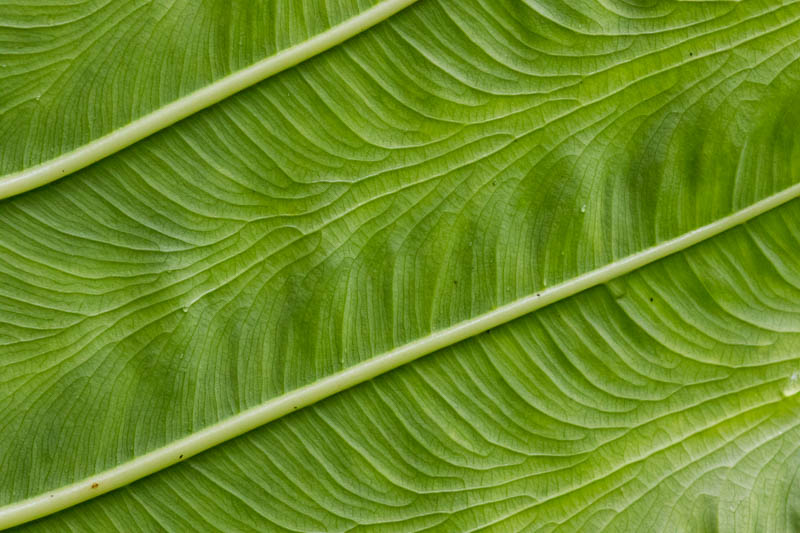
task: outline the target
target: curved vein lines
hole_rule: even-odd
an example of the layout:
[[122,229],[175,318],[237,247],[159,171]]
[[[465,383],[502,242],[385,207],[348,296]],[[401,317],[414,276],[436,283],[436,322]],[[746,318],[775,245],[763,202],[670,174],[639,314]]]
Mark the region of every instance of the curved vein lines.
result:
[[[473,384],[479,388],[479,394],[475,396],[480,403],[480,409],[488,416],[502,416],[501,413],[492,414],[488,412],[491,406],[499,408],[503,403],[501,400],[500,392],[496,393],[487,383],[468,366],[463,365],[461,361],[457,359],[457,363],[469,377]],[[530,430],[510,414],[503,417],[503,424],[499,424],[507,430],[510,426],[515,427],[517,431],[528,434],[532,437],[554,440],[553,436],[549,434],[545,434],[540,426],[532,429],[536,430],[540,430],[540,433]],[[539,411],[537,407],[526,402],[523,396],[519,395],[512,385],[504,379],[502,385],[528,406],[532,409]],[[516,453],[523,453],[522,448],[518,449],[514,448],[509,448],[510,451]],[[562,440],[570,440],[570,438],[563,434],[558,437]],[[502,377],[495,367],[495,371]],[[516,405],[518,402],[509,402]]]
[[[713,425],[699,429],[687,435],[683,435],[681,439],[650,450],[644,455],[633,459],[626,457],[626,461],[620,466],[603,472],[602,476],[588,481],[584,484],[572,487],[568,490],[553,494],[537,502],[526,511],[550,502],[595,483],[618,475],[628,469],[637,469],[646,461],[653,456],[664,453],[676,447],[682,447],[684,442],[689,439],[713,428],[727,423],[735,417],[748,413],[762,410],[766,406],[782,400],[772,400],[752,407],[740,413],[715,421]],[[749,432],[756,425],[763,423],[767,416],[762,420],[757,421],[754,426],[742,429],[742,433]],[[563,523],[565,523],[571,518],[584,511],[583,507],[575,511],[573,515],[567,516]],[[615,487],[605,493],[597,496],[596,502],[618,488]],[[717,449],[712,449],[699,457],[701,458],[713,454]],[[731,442],[723,442],[717,446],[732,446]],[[666,477],[673,475],[671,471]],[[684,465],[677,473],[687,466]],[[693,463],[699,459],[693,459]],[[621,483],[626,482],[620,479]]]
[[[592,411],[598,408],[590,403],[593,398],[593,392],[601,392],[597,386],[589,380],[576,365],[576,358],[567,356],[570,352],[561,342],[552,329],[543,323],[542,328],[545,338],[541,339],[531,331],[526,333],[530,339],[536,338],[536,346],[526,350],[526,343],[522,332],[512,331],[511,334],[525,353],[533,354],[537,352],[541,354],[548,354],[539,368],[558,392],[562,393],[566,392],[568,402],[577,404],[580,410]],[[526,388],[529,404],[537,397],[533,387],[530,383]],[[514,378],[518,388],[523,387],[523,379],[524,373],[520,371]],[[611,406],[601,412],[605,414],[616,414],[616,406]],[[568,411],[567,407],[563,403],[557,403],[559,410]],[[579,376],[577,380],[569,379],[568,375]],[[566,361],[566,365],[560,364],[556,358]],[[546,413],[555,418],[560,418],[554,413]],[[557,350],[549,350],[549,345],[554,346]],[[567,371],[562,374],[563,369]]]
[[[668,475],[656,480],[649,489],[630,501],[630,506],[642,500],[655,491],[658,485],[667,479],[674,477],[683,472],[691,468],[695,468],[699,462],[703,459],[714,455],[729,447],[739,447],[729,441],[720,444],[718,448],[710,450],[705,455],[694,458],[689,462]],[[747,456],[768,443],[779,438],[779,433],[772,436],[764,442],[759,443],[743,453],[733,464],[716,466],[716,468],[727,468],[729,471],[735,469],[739,461],[743,461]],[[734,436],[733,440],[738,440],[743,436],[754,431],[760,426],[765,426],[769,421],[769,417],[763,419],[758,421],[754,426],[744,428],[741,434]],[[692,481],[695,481],[708,472],[700,471]],[[789,431],[799,426],[790,427],[785,431]]]
[[[126,314],[121,314],[110,324],[106,321],[103,327],[96,327],[97,335],[75,350],[73,354],[103,336],[109,331],[113,331],[125,320],[131,318],[134,311],[140,309],[134,304],[147,300],[147,298],[159,293],[165,293],[170,289],[190,280],[202,274],[206,274],[223,263],[236,260],[236,257],[220,259],[218,263],[213,263],[204,267],[205,269],[191,274],[185,278],[173,280],[170,284],[163,287],[157,287],[150,292],[140,294],[131,300],[111,309],[105,309],[87,317],[98,318],[102,316],[107,316],[110,311],[122,312],[123,308],[133,308]],[[215,289],[231,283],[245,275],[260,264],[264,260],[257,257],[253,263],[244,267],[226,280],[223,285],[218,285]],[[164,299],[148,303],[149,308],[154,309],[163,306],[164,302],[179,300],[185,295],[194,292],[194,287],[189,287],[186,292],[176,295],[166,295]],[[150,322],[156,322],[177,311],[178,307],[186,307],[185,302],[176,307],[166,308]],[[149,323],[129,331],[123,337],[115,339],[118,342],[128,337],[149,325]],[[276,249],[272,255],[276,255],[288,248],[296,241],[286,241],[282,247]],[[259,245],[257,240],[247,248],[239,253],[244,254]],[[190,305],[194,303],[207,293],[205,293],[192,300]],[[60,364],[61,358],[53,362],[51,366]],[[269,235],[262,237],[266,239]]]
[[[234,484],[226,483],[200,468],[192,467],[190,463],[186,463],[195,471],[212,483],[218,486],[227,492],[236,496],[240,502],[242,502],[260,516],[267,522],[277,527],[282,526],[274,518],[263,512],[257,502],[244,493],[238,490]],[[251,473],[243,469],[236,469],[244,478],[255,479],[250,477]],[[179,499],[183,497],[180,489],[176,488],[174,492],[175,497]],[[299,508],[293,509],[299,513],[303,513],[303,509]],[[209,493],[209,499],[213,499],[214,495]],[[224,526],[220,524],[220,531],[224,530]],[[210,513],[216,517],[216,513]],[[233,463],[233,467],[238,466]]]
[[[541,387],[537,387],[536,394],[533,394],[532,387],[523,386],[520,376],[526,375],[525,368],[515,361],[508,361],[508,369],[500,367],[490,360],[495,369],[517,396],[524,401],[526,405],[541,412],[553,420],[565,421],[562,399],[554,394],[549,386],[546,391]],[[556,391],[562,391],[551,361],[546,360],[537,368],[543,377],[551,383]],[[514,343],[514,348],[521,352],[531,354],[532,350],[525,348],[530,348],[523,340],[520,333],[515,331],[509,334]],[[541,354],[546,352],[539,340],[535,339],[536,345],[532,347]],[[566,422],[576,428],[581,426],[570,421]],[[570,397],[570,401],[578,403],[576,398]],[[541,381],[540,376],[536,376],[537,382]],[[548,409],[543,407],[546,400]],[[545,401],[535,401],[541,398]],[[582,406],[591,409],[589,405]]]
[[[296,488],[295,494],[303,494],[305,499],[317,505],[319,509],[331,514],[336,514],[336,511],[328,511],[323,503],[315,499],[316,491],[310,490],[310,485],[307,465],[299,461],[298,457],[294,454],[292,448],[281,443],[279,444],[282,454],[280,454],[282,461],[273,461],[269,458],[274,455],[257,443],[251,444],[269,461],[274,464],[276,469],[282,474],[282,479],[278,480],[282,485],[287,481]],[[288,472],[283,463],[286,459],[301,469],[305,471],[307,476],[302,479],[298,479],[288,474]],[[301,512],[305,502],[294,500],[294,501],[289,498],[281,498],[281,503],[287,507],[296,509]],[[331,484],[326,480],[315,479],[314,481],[325,488],[326,492],[330,494]],[[322,500],[325,496],[316,496]],[[338,503],[344,503],[340,499]]]
[[[650,355],[645,346],[637,346],[634,340],[625,335],[624,327],[616,320],[612,322],[611,327],[604,327],[604,321],[594,313],[590,313],[581,308],[579,310],[580,316],[603,341],[622,361],[626,365],[642,379],[648,379],[658,385],[678,386],[677,382],[669,380],[664,376],[669,368],[668,363]],[[654,373],[652,367],[656,367],[665,373]],[[640,340],[639,345],[646,344]],[[649,336],[647,340],[653,340]],[[673,351],[671,355],[677,355]]]
[[[333,417],[327,417],[315,412],[319,419],[332,429],[338,437],[342,439],[346,445],[351,448],[361,457],[368,462],[369,466],[395,486],[407,490],[407,486],[411,480],[427,477],[428,474],[421,469],[418,461],[403,458],[404,443],[399,443],[397,448],[385,452],[381,458],[376,441],[358,438],[365,428],[354,428],[344,425]],[[393,442],[393,436],[390,431],[381,424],[376,423],[375,428],[379,433],[380,439],[386,442]],[[406,424],[405,420],[393,409],[385,414],[386,419],[396,423]],[[358,411],[364,415],[371,415],[373,411],[369,411],[359,404]],[[424,442],[414,435],[416,442],[424,445]],[[382,468],[382,464],[390,463],[390,468]],[[403,463],[398,465],[396,459],[403,459]],[[400,505],[396,502],[386,502],[390,505]],[[385,402],[385,398],[376,398],[380,402]],[[408,426],[404,424],[405,428],[411,430]]]
[[[476,402],[480,397],[474,399],[469,396],[468,391],[456,386],[456,392],[448,390],[446,395],[442,388],[427,375],[423,372],[415,372],[416,376],[426,384],[431,394],[439,399],[439,403],[445,403],[457,419],[466,425],[470,425],[470,418],[468,411],[478,410],[482,415],[481,419],[494,422],[497,427],[501,425],[498,417],[500,413],[491,409],[498,408],[498,404],[485,405]],[[522,451],[510,448],[494,436],[485,433],[486,428],[473,425],[472,429],[477,432],[485,442],[480,444],[490,443],[493,447],[504,448],[511,453],[520,453]],[[478,451],[482,446],[468,446],[469,440],[463,439],[463,443],[459,443],[472,455],[486,455]],[[468,412],[462,414],[462,410]],[[453,400],[449,396],[454,396]]]
[[[375,501],[371,500],[366,504],[358,500],[358,494],[354,487],[348,486],[359,484],[360,480],[356,481],[343,475],[335,468],[326,461],[322,460],[322,455],[316,448],[313,444],[304,446],[305,451],[322,466],[321,471],[322,475],[314,476],[308,466],[308,480],[314,479],[313,483],[324,485],[327,495],[324,499],[329,501],[316,501],[321,507],[336,515],[336,511],[330,511],[330,507],[340,507],[330,505],[330,499],[346,505],[344,507],[351,511],[354,509],[367,511],[371,508],[367,506]],[[286,453],[300,463],[302,459],[294,447],[286,447]],[[308,490],[309,481],[303,480],[306,487],[305,493],[313,493],[314,491]],[[302,442],[300,436],[290,428],[290,432],[298,436],[296,443]],[[345,515],[337,515],[347,520]],[[315,474],[321,473],[318,469]],[[352,483],[344,483],[348,480]]]
[[247,68],[232,74],[167,105],[71,152],[32,168],[3,177],[0,181],[0,198],[6,198],[46,184],[79,170],[216,103],[278,72],[295,65],[336,45],[381,21],[411,4],[417,0],[385,0],[361,14],[310,39],[302,44],[278,53]]
[[[766,233],[782,219],[794,234],[793,205],[692,251],[651,265],[800,197],[796,172],[769,145],[793,134],[759,115],[792,103],[795,7],[767,16],[768,1],[728,7],[674,3],[675,16],[659,19],[662,7],[586,4],[573,25],[555,1],[541,0],[542,9],[561,29],[522,9],[520,14],[543,25],[528,34],[513,25],[503,40],[491,35],[506,19],[495,5],[426,7],[176,127],[119,156],[120,165],[99,165],[71,181],[35,194],[61,200],[50,213],[18,199],[31,215],[13,214],[4,270],[21,271],[32,262],[58,261],[53,271],[37,270],[6,305],[26,300],[39,304],[55,289],[87,278],[98,295],[78,308],[92,317],[75,329],[57,311],[15,320],[31,333],[0,323],[0,341],[18,337],[10,388],[40,411],[56,396],[75,420],[86,417],[87,378],[109,377],[115,391],[143,389],[143,404],[126,404],[121,423],[108,416],[95,429],[134,427],[134,441],[119,438],[112,446],[148,453],[103,474],[101,492],[80,483],[33,503],[37,513],[62,508],[157,470],[437,350],[466,342],[346,397],[370,399],[350,413],[335,401],[258,432],[243,461],[264,464],[264,474],[242,467],[244,485],[289,484],[273,500],[242,502],[242,514],[275,527],[299,527],[279,512],[344,529],[372,524],[366,510],[387,506],[387,522],[405,527],[522,527],[532,512],[554,528],[627,520],[671,486],[645,475],[645,487],[632,482],[635,472],[673,460],[695,466],[676,471],[675,502],[705,488],[701,468],[717,461],[693,446],[706,429],[717,450],[732,433],[711,423],[724,417],[753,424],[755,404],[783,409],[775,398],[796,368],[797,309],[781,300],[800,278],[791,266],[792,251],[774,244],[787,238]],[[205,499],[219,489],[232,502],[243,499],[208,461],[179,472]],[[25,355],[38,324],[52,315],[64,329],[62,352],[47,351],[39,337],[40,369]],[[566,72],[587,72],[582,84],[565,87],[534,63],[539,59]],[[7,431],[60,432],[60,425],[34,419],[5,421]],[[564,54],[572,33],[595,34],[585,61]],[[559,510],[546,499],[555,489],[584,498],[585,505]],[[105,251],[113,255],[119,280],[91,271]],[[659,38],[603,39],[602,31],[621,32],[649,28]],[[686,32],[664,33],[691,20],[698,8],[711,23]],[[66,262],[61,250],[85,246],[92,261]],[[159,521],[170,515],[144,498],[140,503]],[[236,518],[223,514],[202,519],[222,529]],[[485,49],[478,58],[457,59],[458,47]],[[317,493],[306,481],[315,467],[324,474]],[[64,384],[54,383],[53,362],[64,361]],[[5,494],[28,496],[31,488],[16,482]],[[525,46],[517,56],[503,48],[516,37]],[[518,95],[506,96],[505,77],[519,82]],[[52,467],[53,485],[73,479]],[[63,219],[54,240],[43,227]],[[195,10],[182,25],[205,25]],[[175,398],[175,414],[154,409]],[[675,446],[663,454],[641,441]],[[655,19],[615,20],[614,12]],[[375,481],[363,486],[348,467]],[[22,452],[2,457],[26,465]],[[632,72],[612,69],[625,57]],[[212,36],[188,43],[203,50]],[[118,464],[99,456],[96,469]],[[277,17],[304,18],[301,12],[280,12]],[[104,249],[102,232],[117,232]],[[740,249],[722,246],[731,234]],[[293,492],[312,492],[296,503]],[[492,87],[480,81],[493,72]],[[197,501],[187,495],[188,514]]]
[[[618,383],[608,382],[600,384],[602,392],[608,394],[621,401],[641,398],[641,393],[643,389],[659,384],[659,379],[648,379],[648,374],[637,370],[620,359],[610,358],[609,364],[604,365],[600,359],[592,355],[585,359],[567,355],[576,367],[580,365],[585,368],[579,368],[580,373],[590,380],[590,372],[599,365],[610,373],[612,379]],[[589,354],[601,354],[605,353],[624,354],[625,350],[616,349],[608,350],[613,344],[609,343],[598,345],[589,337],[593,334],[599,334],[604,341],[603,331],[592,330],[584,328],[585,323],[578,320],[570,320],[568,313],[563,313],[562,322],[573,335],[575,339],[588,349]],[[565,354],[575,353],[569,347],[565,347]],[[627,376],[622,373],[626,368],[629,372],[633,376]],[[607,337],[613,340],[614,336],[609,335]],[[582,314],[580,318],[586,318]]]
[[[800,290],[800,272],[790,270],[790,267],[779,254],[771,250],[769,246],[765,245],[753,232],[750,225],[744,225],[743,227],[762,254],[770,264],[775,271],[786,284],[795,289]],[[795,238],[794,242],[800,245],[800,238]],[[800,237],[799,235],[794,237]]]
[[[464,460],[466,455],[479,455],[476,449],[472,449],[471,443],[476,439],[470,440],[459,431],[455,430],[454,425],[451,421],[446,422],[429,408],[428,402],[420,401],[415,397],[408,401],[409,405],[416,408],[410,410],[419,416],[415,425],[408,427],[409,432],[417,439],[419,444],[427,449],[432,456],[436,456],[432,448],[436,448],[436,441],[449,443],[449,446],[444,446],[449,452],[448,457],[443,457],[439,453],[439,457],[447,466],[459,467],[474,470],[482,470],[468,464]],[[388,407],[398,402],[393,401],[377,387],[375,392]],[[450,414],[460,420],[461,414],[450,406]],[[425,438],[423,427],[429,435],[438,434],[436,438]],[[476,432],[484,442],[477,445],[484,444],[488,441],[481,433]],[[408,392],[405,396],[411,396]],[[452,431],[446,431],[446,427]]]
[[[746,272],[728,252],[720,246],[719,253],[727,260],[726,265],[737,274],[735,283],[727,284],[742,301],[747,301],[748,297],[758,303],[760,308],[780,313],[788,310],[772,305],[779,300],[762,296],[767,292],[764,287],[755,287]],[[709,296],[726,314],[740,323],[758,328],[759,332],[770,332],[777,333],[800,332],[800,327],[781,329],[766,324],[755,316],[747,316],[737,312],[739,306],[733,305],[729,298],[721,299],[710,288],[707,281],[703,279],[700,273],[701,268],[690,257],[687,261],[690,269],[694,272],[698,282],[707,287]],[[765,259],[770,260],[759,247],[759,251]],[[790,280],[783,279],[787,285],[791,285]],[[762,341],[761,345],[765,345],[769,341]],[[754,246],[758,247],[758,243],[754,242]],[[774,268],[774,264],[770,263],[770,267]]]

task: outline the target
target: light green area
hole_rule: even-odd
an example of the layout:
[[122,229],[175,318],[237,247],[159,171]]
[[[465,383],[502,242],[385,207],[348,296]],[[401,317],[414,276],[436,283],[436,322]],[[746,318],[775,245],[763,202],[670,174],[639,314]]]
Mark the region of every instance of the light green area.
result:
[[380,0],[270,0],[250,1],[126,0],[86,0],[78,2],[55,2],[48,0],[28,0],[18,3],[4,2],[0,9],[0,138],[2,142],[0,176],[31,167],[72,151],[231,74],[306,41],[378,4]]
[[[153,109],[120,125],[113,125],[108,133],[68,149],[63,153],[54,155],[43,162],[0,177],[0,199],[20,194],[45,185],[62,178],[116,153],[141,140],[213,105],[267,78],[317,55],[370,28],[415,2],[417,0],[384,0],[343,21],[327,27],[292,46],[270,53],[264,58],[212,81],[201,87]],[[51,116],[42,125],[45,130],[53,127]],[[291,8],[290,13],[301,14],[302,10]],[[286,21],[284,31],[295,27]],[[66,101],[76,102],[75,98],[66,97]],[[297,21],[295,25],[303,27],[302,21]],[[11,92],[8,96],[12,101],[15,95]],[[28,139],[28,145],[36,144]],[[96,102],[104,103],[102,98]]]
[[[422,0],[379,26],[51,186],[0,203],[0,505],[11,504],[98,474],[286,393],[504,305],[581,276],[720,220],[800,182],[798,120],[800,2],[652,2]],[[796,527],[800,297],[800,205],[793,201],[701,244],[429,356],[115,492],[34,524],[44,530],[344,530],[360,525],[395,530],[539,529],[546,531],[793,531]]]
[[18,531],[161,531],[268,531],[284,529],[296,531],[468,531],[483,527],[491,531],[766,532],[797,532],[800,488],[800,397],[797,385],[800,368],[800,234],[800,202],[795,202],[742,227],[608,284],[580,294],[433,355],[287,417],[123,489],[38,522]]

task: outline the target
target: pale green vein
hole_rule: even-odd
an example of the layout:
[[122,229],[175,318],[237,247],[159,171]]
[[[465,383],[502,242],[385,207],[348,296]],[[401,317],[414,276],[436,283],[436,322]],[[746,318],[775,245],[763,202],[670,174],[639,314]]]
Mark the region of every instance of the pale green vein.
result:
[[677,237],[569,280],[427,336],[273,399],[121,465],[68,486],[0,508],[0,528],[11,527],[67,508],[145,477],[297,410],[376,377],[433,352],[447,347],[583,291],[614,279],[706,240],[769,211],[800,196],[800,183],[786,189],[723,218]]
[[0,178],[0,199],[10,197],[50,183],[88,166],[129,146],[171,125],[267,78],[317,55],[363,32],[417,1],[413,0],[387,0],[301,43],[251,65],[171,103],[77,149],[33,167]]

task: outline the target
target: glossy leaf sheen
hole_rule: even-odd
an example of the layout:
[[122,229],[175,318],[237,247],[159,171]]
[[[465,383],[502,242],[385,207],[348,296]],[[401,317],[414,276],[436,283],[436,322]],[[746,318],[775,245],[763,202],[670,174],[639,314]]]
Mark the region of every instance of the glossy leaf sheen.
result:
[[[674,253],[403,366],[106,495],[20,527],[38,531],[220,530],[567,531],[794,531],[798,527],[800,339],[800,202],[789,200],[800,177],[800,1],[421,0],[361,34],[47,187],[0,202],[0,504],[9,506],[94,476],[405,345],[576,279],[719,222],[785,190],[784,199],[753,219]],[[232,9],[227,2],[89,2],[65,6],[25,4],[0,13],[0,171],[13,173],[62,155],[260,59],[308,39],[380,2],[275,0]]]

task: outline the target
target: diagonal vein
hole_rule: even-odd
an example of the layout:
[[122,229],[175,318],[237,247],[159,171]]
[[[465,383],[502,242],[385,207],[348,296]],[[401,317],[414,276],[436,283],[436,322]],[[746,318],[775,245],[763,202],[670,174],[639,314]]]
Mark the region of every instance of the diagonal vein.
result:
[[386,0],[352,18],[323,32],[304,42],[289,48],[218,80],[203,88],[191,93],[77,149],[33,167],[0,178],[0,199],[13,196],[47,184],[82,169],[131,145],[171,125],[219,102],[265,79],[311,58],[359,34],[412,4],[418,0]]
[[371,359],[275,398],[116,467],[73,484],[0,508],[0,529],[29,521],[67,508],[140,479],[293,412],[381,375],[424,356],[475,336],[581,292],[620,277],[661,259],[689,248],[759,216],[800,196],[799,183],[714,222],[536,293],[522,298],[384,353]]

